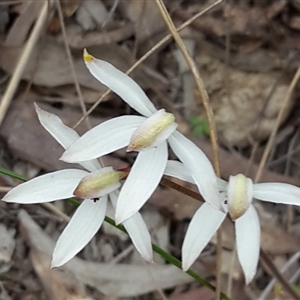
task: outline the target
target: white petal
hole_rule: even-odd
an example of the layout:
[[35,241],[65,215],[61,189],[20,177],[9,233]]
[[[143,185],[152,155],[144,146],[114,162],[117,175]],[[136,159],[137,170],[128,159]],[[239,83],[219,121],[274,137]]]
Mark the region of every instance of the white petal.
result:
[[217,182],[219,191],[222,192],[226,191],[227,193],[227,187],[228,183],[224,180],[219,178],[217,178]]
[[227,215],[221,212],[222,211],[217,210],[207,203],[204,203],[197,211],[193,217],[190,223],[186,233],[182,248],[182,267],[184,271],[187,271],[197,258],[211,239],[222,223],[226,216]]
[[157,111],[152,103],[138,84],[126,74],[117,69],[112,65],[107,62],[94,58],[85,52],[84,55],[86,65],[89,70],[93,76],[117,94],[130,106],[138,112],[147,117],[151,116],[151,115]]
[[191,173],[181,162],[172,160],[168,160],[165,171],[164,170],[164,175],[166,175],[177,178],[184,181],[194,184],[195,184],[194,178],[192,177]]
[[85,247],[98,231],[100,227],[103,222],[105,216],[107,204],[107,196],[103,196],[99,201],[95,202],[89,199],[84,200],[77,210],[68,224],[58,239],[53,254],[52,260],[51,267],[58,267],[66,263]]
[[[170,160],[168,160],[164,174],[165,175],[171,176],[190,183],[195,184],[195,181],[191,174],[191,173],[187,167],[182,163],[178,161]],[[226,181],[219,178],[217,178],[217,181],[219,192],[224,192],[225,190],[227,194],[227,185],[228,185]]]
[[16,203],[20,203],[24,204],[28,203],[41,203],[53,201],[68,198],[73,196],[73,192],[78,184],[82,178],[88,174],[86,171],[74,169],[65,169],[40,176],[21,184],[14,188],[6,194],[2,201]]
[[87,132],[69,148],[66,150],[60,159],[69,162],[77,162],[84,161],[99,157],[112,152],[128,145],[131,137],[136,128],[146,119],[144,117],[136,116],[122,116],[107,121],[93,128]]
[[249,284],[252,280],[256,272],[259,257],[260,247],[260,228],[259,219],[256,211],[253,205],[251,205],[244,215],[235,221],[236,240],[237,248],[237,254],[245,276],[246,284]]
[[199,191],[205,200],[217,209],[221,209],[221,201],[219,195],[218,189],[217,178],[210,162],[204,153],[192,142],[176,130],[168,139],[172,149],[177,156],[182,162],[189,170],[195,181],[198,187]]
[[[123,224],[127,231],[133,243],[137,250],[146,261],[153,262],[153,253],[151,241],[151,237],[147,227],[140,213],[136,213],[130,218],[123,222]],[[118,192],[114,192],[109,195],[114,208],[116,208],[118,195]]]
[[167,161],[168,154],[167,143],[163,142],[156,148],[147,150],[139,153],[125,182],[121,190],[116,209],[116,221],[118,224],[123,222],[137,212],[150,197],[158,185],[163,174]]
[[[39,120],[41,124],[59,144],[65,149],[71,146],[74,142],[80,138],[77,132],[71,128],[65,125],[59,117],[52,113],[50,113],[42,109],[35,103],[35,109]],[[99,162],[96,160],[90,160],[92,161],[87,161],[81,164],[83,167],[92,172],[100,168]]]
[[253,193],[253,197],[260,200],[265,201],[277,203],[287,204],[294,205],[300,205],[300,188],[293,185],[288,184],[284,183],[257,183],[259,184],[254,184],[253,189],[254,189]]

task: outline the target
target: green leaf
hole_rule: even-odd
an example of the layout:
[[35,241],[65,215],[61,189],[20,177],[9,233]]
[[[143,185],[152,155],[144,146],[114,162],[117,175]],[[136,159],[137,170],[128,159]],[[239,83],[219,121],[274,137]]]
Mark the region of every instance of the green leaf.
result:
[[201,135],[209,136],[210,134],[209,124],[207,120],[205,119],[200,119],[200,118],[196,116],[193,116],[189,118],[189,121],[192,128],[192,134],[196,136],[203,136]]

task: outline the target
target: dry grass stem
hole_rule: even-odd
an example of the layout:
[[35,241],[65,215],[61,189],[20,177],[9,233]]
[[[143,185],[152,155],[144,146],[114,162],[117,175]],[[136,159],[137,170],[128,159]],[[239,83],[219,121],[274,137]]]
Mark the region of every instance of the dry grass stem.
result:
[[282,103],[282,106],[277,117],[276,122],[276,123],[270,136],[261,160],[255,177],[254,182],[258,182],[261,176],[263,170],[273,146],[277,132],[281,123],[285,109],[285,108],[290,100],[290,99],[298,81],[299,81],[300,75],[300,66],[299,66],[296,73],[295,74],[291,83],[289,86],[288,91]]
[[45,208],[53,213],[64,220],[64,221],[68,222],[70,219],[70,217],[68,216],[60,210],[53,205],[54,204],[48,203],[42,203],[41,205]]
[[11,187],[4,186],[0,186],[0,192],[2,193],[6,193],[10,191],[11,189]]
[[49,16],[49,12],[52,8],[52,2],[45,0],[40,12],[39,16],[35,24],[22,53],[19,59],[18,63],[14,72],[10,80],[3,97],[0,106],[0,126],[4,119],[13,97],[21,79],[21,77],[26,66],[29,58],[44,28],[44,26]]
[[[213,116],[213,112],[209,102],[209,98],[202,79],[201,76],[193,59],[189,53],[172,20],[162,0],[155,0],[158,8],[166,24],[174,39],[182,53],[188,65],[196,83],[196,86],[202,101],[207,117],[210,128],[210,134],[212,146],[213,156],[213,163],[215,171],[217,176],[220,177],[220,169],[218,151],[218,143],[217,139],[216,128]],[[217,230],[217,241],[216,282],[216,300],[219,300],[221,297],[221,280],[222,258],[222,235],[221,230]]]
[[213,161],[214,166],[217,176],[220,176],[220,171],[218,153],[218,144],[217,140],[216,129],[213,117],[213,112],[209,102],[209,98],[202,79],[200,74],[194,61],[187,50],[185,45],[176,28],[162,0],[155,0],[158,8],[160,10],[161,14],[169,29],[174,39],[182,53],[194,77],[198,91],[201,97],[202,102],[205,109],[208,121],[210,128],[210,133],[212,145],[213,155],[214,158]]
[[[83,114],[86,115],[87,111],[85,105],[78,80],[75,70],[75,69],[70,48],[67,41],[67,35],[64,20],[63,14],[60,2],[59,0],[55,0],[56,2],[57,9],[59,18],[60,19],[61,29],[63,37],[65,47],[69,62],[76,90],[80,104]],[[91,126],[91,125],[88,118],[85,119],[87,127],[89,130]]]

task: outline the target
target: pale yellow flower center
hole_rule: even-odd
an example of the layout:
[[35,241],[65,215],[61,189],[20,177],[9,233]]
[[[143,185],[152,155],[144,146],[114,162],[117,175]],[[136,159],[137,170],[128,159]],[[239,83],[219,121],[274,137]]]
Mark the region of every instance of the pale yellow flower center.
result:
[[228,207],[229,213],[232,219],[235,220],[243,215],[246,211],[251,203],[252,199],[252,180],[246,177],[242,174],[238,174],[238,175],[230,177],[228,188]]
[[173,114],[169,113],[164,113],[161,117],[143,127],[141,125],[141,129],[136,131],[136,132],[133,136],[127,149],[129,151],[136,151],[147,148],[153,144],[153,143],[164,130],[169,126],[175,122],[175,117]]
[[76,197],[84,199],[89,198],[94,198],[95,196],[94,195],[100,192],[104,189],[119,182],[122,179],[127,176],[127,172],[118,171],[114,171],[113,169],[113,171],[105,173],[95,174],[90,174],[82,179],[80,183],[78,185],[73,193]]

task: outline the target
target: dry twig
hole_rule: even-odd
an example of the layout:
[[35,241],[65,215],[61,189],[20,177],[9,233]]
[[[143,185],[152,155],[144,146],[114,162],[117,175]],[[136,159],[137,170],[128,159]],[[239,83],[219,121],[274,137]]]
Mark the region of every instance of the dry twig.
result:
[[3,97],[0,106],[0,126],[3,121],[19,83],[24,70],[26,66],[31,53],[37,42],[41,34],[45,24],[51,12],[53,7],[53,3],[51,1],[45,0],[40,13],[37,21],[25,46],[12,77],[11,78]]

